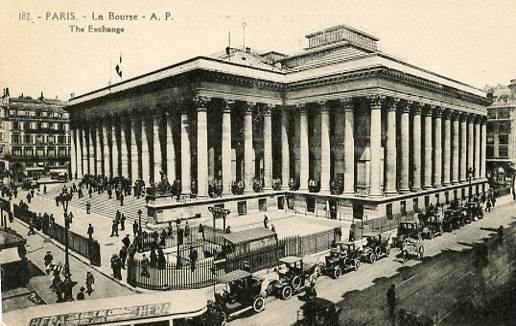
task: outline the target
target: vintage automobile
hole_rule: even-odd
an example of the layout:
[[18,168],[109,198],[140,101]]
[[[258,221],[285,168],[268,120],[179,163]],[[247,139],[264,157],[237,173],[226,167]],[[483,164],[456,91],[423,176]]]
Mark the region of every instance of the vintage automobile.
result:
[[464,224],[464,219],[462,215],[462,212],[460,208],[456,208],[458,209],[449,209],[445,210],[442,223],[442,227],[443,231],[445,231],[449,232],[453,230],[458,228]]
[[215,292],[215,301],[210,303],[210,307],[222,313],[224,320],[229,320],[246,311],[253,310],[258,313],[264,310],[265,304],[265,293],[262,292],[262,287],[263,279],[252,275],[251,273],[241,270],[236,270],[220,276],[216,278],[216,282],[225,286],[222,292]]
[[391,247],[391,235],[386,236],[381,233],[364,233],[362,236],[367,240],[366,244],[364,245],[361,257],[361,260],[365,260],[372,264],[377,260],[383,257],[390,255]]
[[300,307],[300,311],[298,311],[298,319],[296,325],[301,325],[312,326],[316,325],[327,326],[335,326],[339,325],[338,320],[340,314],[342,309],[337,307],[334,303],[328,300],[317,297],[307,301]]
[[339,278],[344,271],[354,270],[358,270],[361,264],[360,260],[361,254],[362,249],[353,242],[345,241],[336,242],[334,247],[330,248],[330,255],[325,256],[325,260],[322,266],[322,273],[330,276],[335,279]]
[[423,225],[420,223],[413,221],[401,221],[398,226],[397,235],[395,241],[396,247],[402,248],[401,247],[402,245],[404,240],[409,237],[414,237],[420,235],[423,230]]
[[416,237],[408,237],[404,239],[402,246],[401,251],[403,258],[404,262],[405,261],[412,256],[419,257],[417,258],[422,259],[424,254],[424,250],[423,241],[420,235]]
[[[302,257],[292,256],[289,256],[279,259],[280,267],[276,269],[278,274],[278,280],[273,280],[268,284],[266,294],[275,296],[285,300],[289,299],[294,293],[297,293],[303,290],[305,285],[305,281],[310,280],[310,282],[315,282],[319,275],[319,265],[315,264],[311,265],[303,262]],[[281,270],[282,265],[284,265],[286,270]]]
[[483,219],[483,212],[482,207],[479,202],[468,202],[466,205],[466,207],[467,213],[471,220]]

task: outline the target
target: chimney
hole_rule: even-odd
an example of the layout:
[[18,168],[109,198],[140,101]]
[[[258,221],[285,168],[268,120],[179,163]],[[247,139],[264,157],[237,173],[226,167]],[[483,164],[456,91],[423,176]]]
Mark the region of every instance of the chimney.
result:
[[41,90],[40,96],[40,100],[44,100],[43,90],[42,92]]
[[10,96],[9,89],[9,88],[4,89],[6,90],[6,94],[5,94],[8,98]]

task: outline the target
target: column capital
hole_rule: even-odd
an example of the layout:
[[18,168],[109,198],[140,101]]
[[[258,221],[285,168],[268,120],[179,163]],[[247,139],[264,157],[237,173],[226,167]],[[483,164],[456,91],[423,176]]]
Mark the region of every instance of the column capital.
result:
[[353,98],[349,97],[350,98],[345,98],[340,100],[340,103],[344,110],[345,111],[352,111],[354,108],[354,102]]
[[382,95],[371,95],[373,96],[368,96],[367,98],[369,101],[371,109],[381,109],[382,105],[386,101],[387,97]]
[[223,111],[225,113],[229,113],[235,108],[236,102],[237,101],[231,100],[224,100]]
[[433,114],[435,118],[441,118],[441,117],[443,113],[443,111],[441,107],[435,106],[433,109]]
[[272,112],[272,111],[275,107],[274,105],[266,103],[261,103],[259,107],[261,111],[262,111],[264,116],[271,116]]
[[389,102],[388,100],[387,111],[396,111],[396,110],[401,103],[401,100],[399,98],[393,97],[394,98],[390,98]]
[[192,101],[194,108],[198,111],[206,111],[208,104],[211,100],[211,98],[203,96],[195,96]]
[[257,104],[254,102],[250,102],[245,101],[241,102],[238,102],[238,108],[244,112],[246,114],[252,114],[253,111]]
[[295,105],[295,110],[299,111],[301,114],[305,114],[308,113],[309,109],[307,106],[307,104],[299,104]]
[[430,116],[431,117],[432,117],[435,106],[427,105],[427,104],[422,106],[422,114],[426,117]]
[[407,108],[412,111],[414,115],[421,115],[423,106],[422,107],[421,103],[412,101],[407,101]]

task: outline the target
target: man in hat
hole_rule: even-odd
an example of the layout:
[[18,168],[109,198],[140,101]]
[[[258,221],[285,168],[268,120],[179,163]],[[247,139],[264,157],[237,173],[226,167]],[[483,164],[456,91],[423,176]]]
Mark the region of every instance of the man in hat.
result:
[[80,292],[77,295],[77,300],[80,301],[81,301],[85,299],[85,295],[84,294],[85,289],[83,286],[80,288]]
[[52,257],[51,251],[47,251],[45,256],[44,257],[44,262],[46,269],[47,274],[49,274],[49,270],[48,268],[50,264],[51,264],[53,260],[53,255]]

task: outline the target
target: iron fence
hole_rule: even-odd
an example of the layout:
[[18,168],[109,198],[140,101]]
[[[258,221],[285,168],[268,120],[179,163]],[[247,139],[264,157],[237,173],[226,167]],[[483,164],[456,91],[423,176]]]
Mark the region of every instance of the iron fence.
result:
[[[141,238],[140,243],[136,242],[140,245],[140,251],[148,251],[154,248],[173,248],[178,246],[178,239],[179,239],[177,227],[173,227],[171,230],[165,229],[161,232],[157,232],[157,231],[150,233],[143,231]],[[201,229],[197,226],[190,226],[187,233],[183,225],[180,229],[182,233],[182,241],[179,241],[180,245],[186,245],[202,241],[208,242],[219,245],[223,245],[224,241],[221,235],[223,234],[222,230],[215,229],[206,225]]]
[[[25,208],[14,205],[14,217],[15,217],[32,226],[46,235],[56,240],[60,243],[64,245],[66,241],[66,229],[62,226],[56,223],[55,220],[49,218],[47,219],[39,216],[35,213]],[[100,244],[95,240],[84,237],[72,231],[68,230],[68,245],[70,249],[89,259],[91,264],[95,266],[101,266],[101,261]]]

